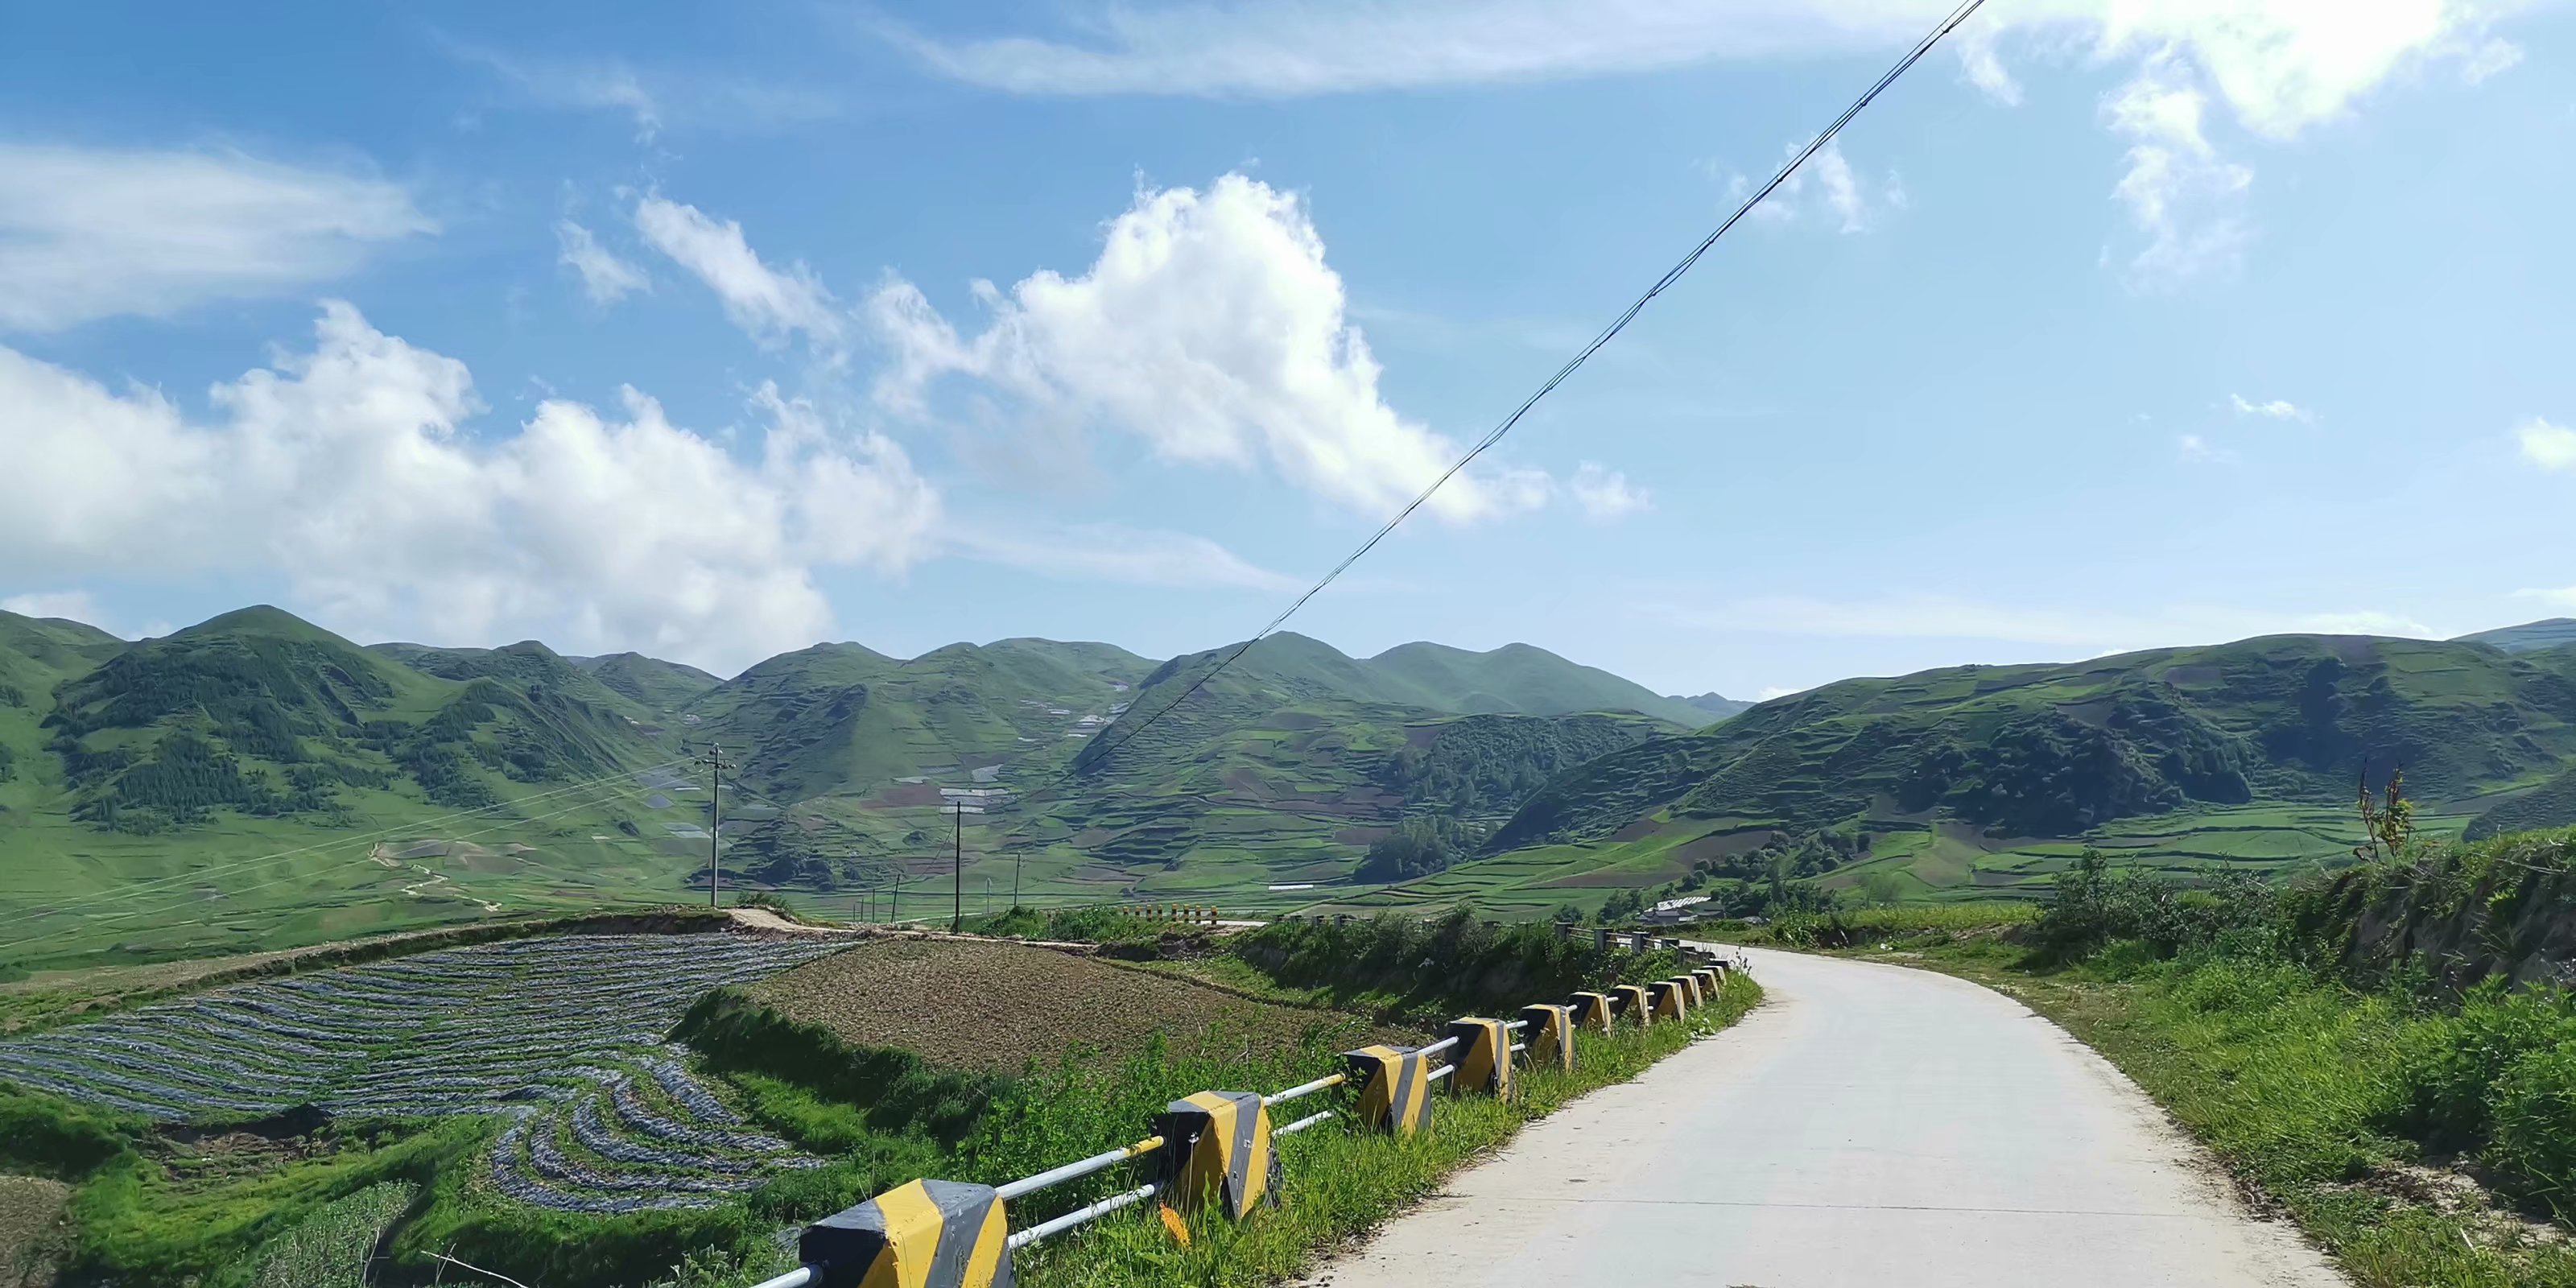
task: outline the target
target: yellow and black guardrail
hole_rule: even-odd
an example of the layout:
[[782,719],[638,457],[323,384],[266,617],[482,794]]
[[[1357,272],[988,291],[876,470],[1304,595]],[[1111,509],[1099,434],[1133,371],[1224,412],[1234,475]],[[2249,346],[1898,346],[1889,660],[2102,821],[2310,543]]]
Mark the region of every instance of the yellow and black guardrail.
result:
[[[1344,1053],[1345,1070],[1275,1093],[1205,1091],[1171,1102],[1151,1121],[1151,1134],[1131,1144],[998,1186],[925,1179],[909,1182],[805,1228],[798,1241],[800,1267],[754,1288],[1011,1288],[1015,1250],[1155,1197],[1177,1211],[1213,1210],[1233,1221],[1278,1198],[1279,1141],[1343,1116],[1329,1108],[1274,1128],[1271,1108],[1343,1086],[1356,1089],[1348,1120],[1362,1130],[1409,1136],[1430,1129],[1433,1084],[1447,1079],[1454,1094],[1513,1095],[1516,1064],[1572,1070],[1578,1030],[1610,1031],[1614,1015],[1644,1025],[1683,1018],[1713,997],[1731,966],[1710,952],[1636,936],[1640,946],[1679,948],[1696,964],[1688,974],[1646,985],[1574,994],[1570,1002],[1526,1005],[1512,1021],[1465,1016],[1448,1024],[1446,1037],[1421,1047],[1375,1045]],[[1148,1162],[1151,1176],[1142,1183],[1022,1230],[1010,1230],[1007,1205],[1026,1195],[1136,1160]]]

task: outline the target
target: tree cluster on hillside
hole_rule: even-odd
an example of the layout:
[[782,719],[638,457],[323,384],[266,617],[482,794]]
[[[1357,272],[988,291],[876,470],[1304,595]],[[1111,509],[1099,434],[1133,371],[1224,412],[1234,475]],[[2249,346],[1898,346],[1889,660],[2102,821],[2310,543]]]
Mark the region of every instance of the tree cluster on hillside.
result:
[[1394,882],[1440,872],[1474,850],[1477,838],[1469,827],[1446,815],[1421,815],[1402,819],[1395,829],[1373,842],[1354,874],[1362,882]]
[[1507,814],[1562,770],[1642,741],[1649,729],[1642,722],[1598,715],[1551,717],[1484,715],[1464,718],[1440,726],[1427,745],[1410,745],[1388,757],[1375,775],[1378,782],[1403,795],[1408,804],[1464,818]]
[[837,822],[810,826],[783,816],[752,825],[737,832],[728,824],[727,834],[734,837],[729,865],[752,881],[775,887],[795,887],[827,893],[849,886],[873,886],[886,880],[892,869],[883,858],[866,852],[875,848],[869,838]]

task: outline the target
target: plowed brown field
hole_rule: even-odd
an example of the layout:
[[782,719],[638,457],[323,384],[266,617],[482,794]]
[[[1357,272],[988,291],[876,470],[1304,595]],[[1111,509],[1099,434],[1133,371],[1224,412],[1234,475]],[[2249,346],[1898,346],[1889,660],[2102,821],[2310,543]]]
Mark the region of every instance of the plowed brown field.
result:
[[1257,1002],[1181,981],[1057,951],[1004,942],[884,940],[865,944],[766,979],[749,989],[756,998],[794,1018],[827,1027],[852,1044],[908,1049],[939,1065],[984,1071],[1017,1072],[1031,1059],[1050,1064],[1066,1051],[1085,1048],[1127,1053],[1156,1031],[1184,1050],[1209,1042],[1263,1049],[1295,1048],[1311,1031],[1350,1048],[1379,1039],[1375,1027],[1350,1014]]

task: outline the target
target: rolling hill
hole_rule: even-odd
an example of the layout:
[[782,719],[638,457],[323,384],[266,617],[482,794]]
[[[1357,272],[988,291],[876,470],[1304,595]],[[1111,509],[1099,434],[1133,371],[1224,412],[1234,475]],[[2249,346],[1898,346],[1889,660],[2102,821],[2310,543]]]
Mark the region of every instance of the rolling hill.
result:
[[1692,697],[1684,698],[1676,696],[1673,700],[1685,703],[1708,717],[1698,723],[1708,723],[1733,716],[1751,708],[1756,704],[1750,701],[1727,698],[1713,691]]
[[644,840],[650,813],[630,772],[672,758],[620,708],[631,705],[537,644],[490,651],[364,649],[274,608],[253,607],[132,645],[85,629],[0,614],[0,663],[12,700],[0,704],[0,744],[11,748],[0,792],[0,904],[13,928],[0,956],[70,958],[107,949],[129,957],[267,946],[279,932],[306,937],[446,920],[500,906],[593,904],[599,887],[636,881],[640,867],[665,887],[674,860]]
[[2533,652],[2576,645],[2576,618],[2554,618],[2513,626],[2499,628],[2458,637],[2459,642],[2483,643],[2511,652]]
[[2068,665],[1952,667],[1893,679],[1852,679],[1771,702],[1697,733],[1656,738],[1580,765],[1532,795],[1487,844],[1487,857],[1362,903],[1482,902],[1533,908],[1613,887],[1720,880],[1766,883],[1774,872],[1847,887],[1876,872],[1878,889],[1921,898],[2030,892],[2089,844],[2149,865],[2266,867],[2341,859],[2359,838],[2350,803],[2365,773],[2375,784],[2400,765],[2430,831],[2459,833],[2576,822],[2576,649],[2509,654],[2481,644],[2350,637],[2289,636],[2133,654]]
[[1688,707],[1526,645],[1478,653],[1418,643],[1359,660],[1303,636],[1275,636],[1130,746],[1137,702],[1163,702],[1190,686],[1213,653],[1160,664],[1106,644],[1023,639],[949,646],[906,660],[843,642],[778,655],[728,680],[638,654],[566,658],[536,640],[490,649],[391,643],[361,647],[274,608],[255,607],[135,644],[74,623],[0,615],[0,907],[28,932],[0,943],[0,965],[235,951],[473,916],[680,898],[705,887],[706,808],[697,758],[720,744],[730,765],[722,843],[730,885],[772,885],[809,900],[949,871],[948,803],[963,800],[968,881],[1013,883],[1046,899],[1239,897],[1265,887],[1346,881],[1372,842],[1406,818],[1437,819],[1450,836],[1481,837],[1556,773],[1683,725],[1634,711]]

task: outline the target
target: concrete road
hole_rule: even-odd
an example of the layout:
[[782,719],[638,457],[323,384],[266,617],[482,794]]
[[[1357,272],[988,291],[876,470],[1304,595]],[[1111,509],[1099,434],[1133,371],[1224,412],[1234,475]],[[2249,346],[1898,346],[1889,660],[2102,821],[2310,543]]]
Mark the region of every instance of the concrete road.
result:
[[1457,1176],[1448,1190],[1309,1282],[1339,1288],[1394,1288],[1398,1285],[1711,1285],[1731,1288],[2342,1288],[2346,1281],[2284,1224],[2254,1220],[2204,1153],[2169,1125],[2145,1095],[2091,1050],[2002,994],[1928,971],[1772,952],[1753,952],[1755,974],[1771,1000],[1731,1030],[1666,1060],[1635,1082],[1598,1091],[1524,1130],[1507,1151]]

